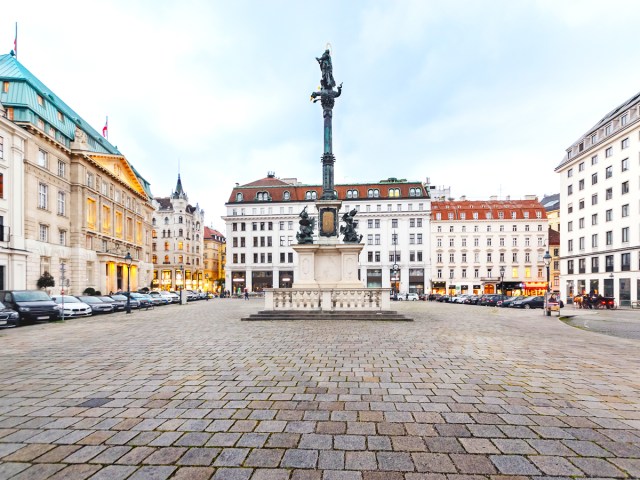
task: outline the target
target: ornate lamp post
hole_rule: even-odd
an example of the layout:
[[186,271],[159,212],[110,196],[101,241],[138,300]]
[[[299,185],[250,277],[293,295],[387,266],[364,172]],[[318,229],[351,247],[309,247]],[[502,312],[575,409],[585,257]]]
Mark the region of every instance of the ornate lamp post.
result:
[[551,313],[549,307],[548,302],[548,298],[550,290],[550,268],[551,256],[548,249],[543,257],[544,264],[546,268],[546,280],[547,284],[545,294],[545,301],[544,301],[546,316],[550,316]]
[[127,294],[126,313],[129,314],[131,313],[130,294],[130,271],[132,263],[132,257],[129,252],[127,252],[124,258],[128,268],[127,269]]
[[505,269],[504,265],[500,267],[500,272],[501,282],[500,284],[501,294],[504,295],[504,284],[503,286],[504,279]]

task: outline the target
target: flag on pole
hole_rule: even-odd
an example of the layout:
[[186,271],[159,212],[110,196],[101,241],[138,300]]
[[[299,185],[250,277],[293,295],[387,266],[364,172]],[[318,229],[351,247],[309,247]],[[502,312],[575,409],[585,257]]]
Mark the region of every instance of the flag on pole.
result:
[[14,46],[13,53],[14,51],[14,55],[17,59],[18,48],[17,50],[17,23],[16,21],[15,28]]
[[108,115],[106,118],[105,124],[102,130],[103,137],[105,137],[108,141]]

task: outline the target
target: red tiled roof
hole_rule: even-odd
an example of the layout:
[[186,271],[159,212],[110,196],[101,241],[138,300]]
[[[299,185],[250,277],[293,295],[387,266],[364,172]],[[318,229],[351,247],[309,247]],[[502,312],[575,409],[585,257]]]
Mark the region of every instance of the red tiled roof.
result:
[[204,229],[204,237],[207,238],[218,236],[224,238],[224,235],[218,231],[209,227],[205,226]]
[[[529,219],[536,219],[539,211],[543,220],[547,218],[545,209],[538,200],[498,200],[478,201],[462,200],[460,201],[434,201],[431,203],[432,215],[432,221],[467,221],[474,220],[473,215],[475,213],[479,214],[477,220],[495,220],[500,219],[500,212],[502,212],[505,221],[512,219],[512,212],[516,212],[516,219],[525,219],[525,212],[528,212]],[[442,213],[441,220],[437,220],[437,213]],[[461,213],[465,213],[465,219],[461,218]],[[452,218],[448,217],[452,214]]]
[[[242,186],[236,186],[232,191],[227,203],[239,204],[244,203],[266,203],[257,199],[257,193],[262,192],[268,192],[272,202],[284,202],[284,193],[289,192],[289,201],[293,202],[305,200],[307,191],[315,191],[318,199],[322,196],[322,185],[291,184],[272,177],[268,177]],[[419,182],[381,182],[379,183],[351,184],[335,185],[335,189],[340,200],[356,200],[352,198],[347,198],[347,191],[354,190],[358,191],[357,200],[375,200],[367,197],[369,189],[379,189],[379,199],[398,198],[405,198],[428,199],[424,186]],[[420,188],[422,193],[421,197],[410,197],[410,188]],[[399,197],[389,197],[389,192],[391,188],[400,190]],[[244,199],[240,202],[236,201],[236,193],[242,193]]]
[[560,245],[560,232],[550,228],[548,230],[548,239],[549,245]]

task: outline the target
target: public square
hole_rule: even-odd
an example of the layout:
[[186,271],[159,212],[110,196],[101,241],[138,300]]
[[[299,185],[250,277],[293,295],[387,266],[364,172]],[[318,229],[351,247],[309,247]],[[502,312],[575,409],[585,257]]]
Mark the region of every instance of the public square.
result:
[[132,479],[315,479],[320,480],[534,478],[640,478],[640,341],[603,335],[572,327],[537,310],[526,311],[424,302],[392,302],[392,306],[416,321],[410,322],[243,322],[239,319],[262,308],[263,300],[216,299],[125,314],[115,314],[0,331],[0,479]]

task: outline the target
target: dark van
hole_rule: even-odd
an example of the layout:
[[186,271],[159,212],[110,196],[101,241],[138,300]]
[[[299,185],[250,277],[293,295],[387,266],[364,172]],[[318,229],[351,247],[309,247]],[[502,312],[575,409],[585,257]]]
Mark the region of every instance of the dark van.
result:
[[6,306],[18,312],[20,317],[20,323],[25,322],[42,321],[46,320],[50,321],[59,319],[60,311],[58,306],[43,290],[7,290],[5,291],[0,291],[0,301]]

